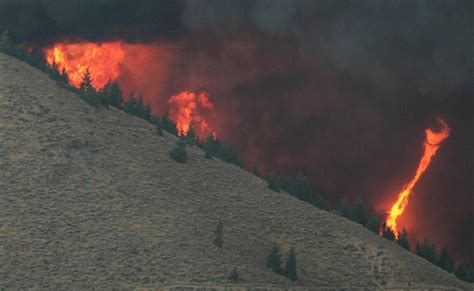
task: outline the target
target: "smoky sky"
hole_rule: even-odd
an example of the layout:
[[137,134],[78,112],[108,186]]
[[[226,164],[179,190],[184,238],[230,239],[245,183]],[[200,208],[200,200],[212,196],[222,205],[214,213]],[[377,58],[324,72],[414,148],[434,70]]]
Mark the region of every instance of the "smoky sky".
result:
[[443,145],[415,189],[407,209],[405,225],[420,239],[425,236],[435,240],[438,245],[447,244],[457,257],[474,258],[473,250],[474,240],[472,231],[474,206],[472,195],[473,183],[473,100],[474,1],[440,1],[244,0],[184,1],[68,0],[0,0],[0,30],[8,30],[14,40],[42,46],[65,40],[109,41],[118,39],[133,43],[161,42],[168,45],[173,60],[167,71],[168,86],[146,90],[153,104],[166,106],[166,99],[177,91],[206,86],[217,109],[214,126],[221,137],[240,151],[249,168],[258,167],[263,174],[275,168],[282,177],[303,173],[310,178],[314,190],[323,195],[335,205],[344,197],[350,200],[361,196],[373,210],[383,215],[400,190],[413,176],[423,151],[424,129],[436,126],[435,117],[445,118],[453,132]]

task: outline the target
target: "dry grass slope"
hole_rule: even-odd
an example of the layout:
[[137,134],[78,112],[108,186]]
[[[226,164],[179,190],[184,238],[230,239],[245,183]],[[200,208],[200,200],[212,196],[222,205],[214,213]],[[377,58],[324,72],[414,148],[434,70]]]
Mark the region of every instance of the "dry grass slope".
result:
[[[218,160],[205,160],[200,149],[190,147],[188,162],[180,165],[169,158],[168,153],[176,141],[175,136],[158,137],[150,124],[113,109],[94,109],[32,67],[4,55],[0,54],[0,288],[38,288],[57,289],[161,287],[166,290],[184,290],[221,288],[229,289],[227,274],[236,267],[241,279],[240,290],[253,286],[257,289],[300,287],[327,288],[434,288],[469,289],[473,288],[451,275],[354,223],[306,204],[286,194],[271,192],[264,181],[239,168]],[[278,243],[286,253],[293,246],[297,253],[299,279],[294,283],[265,269],[265,258],[272,242]],[[224,225],[224,246],[219,249],[213,245],[213,230],[220,219]]]

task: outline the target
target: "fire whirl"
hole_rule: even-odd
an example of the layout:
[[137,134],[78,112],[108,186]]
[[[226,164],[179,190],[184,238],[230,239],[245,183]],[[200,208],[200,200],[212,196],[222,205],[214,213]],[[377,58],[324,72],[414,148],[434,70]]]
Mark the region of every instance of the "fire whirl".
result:
[[81,43],[58,43],[51,47],[44,50],[47,62],[50,65],[56,64],[60,71],[66,70],[70,84],[76,87],[79,87],[85,73],[89,70],[93,79],[92,82],[96,89],[100,89],[110,80],[116,80],[120,74],[120,65],[124,57],[123,42],[116,42],[96,43],[85,42]]
[[439,118],[436,120],[442,125],[440,131],[436,132],[430,129],[425,129],[426,139],[424,143],[424,153],[419,163],[415,176],[405,187],[403,191],[399,193],[397,201],[393,205],[388,213],[389,213],[386,223],[394,232],[398,237],[397,218],[403,214],[406,206],[408,205],[408,199],[412,190],[429,165],[433,156],[435,156],[441,144],[450,134],[450,129],[445,121]]

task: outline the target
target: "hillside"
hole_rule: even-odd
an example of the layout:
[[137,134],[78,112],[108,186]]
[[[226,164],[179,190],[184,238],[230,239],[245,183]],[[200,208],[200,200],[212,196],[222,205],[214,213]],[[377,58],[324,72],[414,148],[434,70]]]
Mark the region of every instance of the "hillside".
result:
[[[188,148],[189,158],[186,164],[178,164],[167,156],[177,138],[167,134],[163,137],[156,135],[152,125],[114,109],[92,108],[72,93],[62,88],[39,71],[0,53],[0,288],[46,288],[50,289],[119,288],[178,286],[224,286],[229,283],[227,277],[231,270],[237,268],[242,286],[254,286],[344,288],[439,288],[468,289],[472,287],[430,263],[379,237],[357,224],[302,202],[284,193],[275,193],[268,189],[266,182],[237,167],[218,160],[206,160],[198,147]],[[295,283],[265,268],[265,260],[272,243],[278,243],[286,254],[291,246],[297,253],[299,279]],[[214,230],[219,220],[224,224],[223,248],[213,246]]]

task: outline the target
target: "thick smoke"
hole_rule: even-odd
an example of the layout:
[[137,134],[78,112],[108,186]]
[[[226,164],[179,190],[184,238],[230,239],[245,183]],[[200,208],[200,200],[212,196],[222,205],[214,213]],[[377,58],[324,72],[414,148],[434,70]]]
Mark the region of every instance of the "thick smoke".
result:
[[185,28],[182,23],[181,17],[184,6],[183,0],[162,0],[158,1],[150,0],[133,1],[123,0],[0,0],[0,28],[8,29],[17,41],[38,44],[43,44],[60,39],[85,39],[93,41],[103,41],[119,39],[131,42],[146,42],[158,39],[171,40],[176,39],[185,33]]
[[71,40],[105,41],[117,39],[137,43],[153,42],[146,54],[131,54],[126,57],[125,71],[119,79],[132,90],[141,90],[160,113],[166,110],[167,98],[182,90],[191,90],[205,85],[215,105],[217,117],[212,124],[219,136],[239,149],[249,167],[258,166],[264,173],[271,169],[278,169],[281,175],[293,175],[302,172],[311,179],[314,188],[335,204],[345,198],[363,197],[373,209],[383,214],[395,200],[404,183],[411,179],[423,150],[424,129],[436,125],[435,118],[439,116],[445,119],[452,129],[452,134],[444,144],[416,188],[401,224],[406,225],[410,233],[434,239],[439,245],[446,244],[459,256],[474,258],[472,247],[474,240],[470,229],[473,225],[472,176],[473,155],[472,68],[474,1],[351,1],[225,0],[203,1],[48,0],[36,1],[0,0],[0,29],[8,29],[15,40],[46,46],[56,41]]

